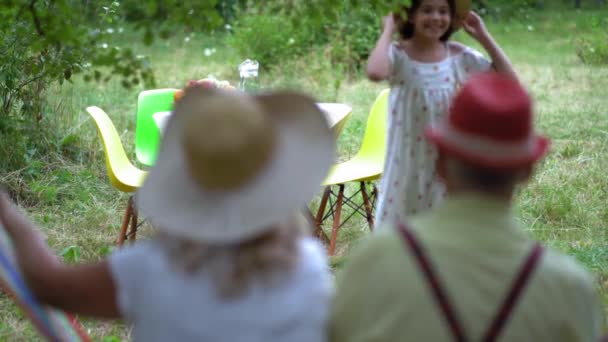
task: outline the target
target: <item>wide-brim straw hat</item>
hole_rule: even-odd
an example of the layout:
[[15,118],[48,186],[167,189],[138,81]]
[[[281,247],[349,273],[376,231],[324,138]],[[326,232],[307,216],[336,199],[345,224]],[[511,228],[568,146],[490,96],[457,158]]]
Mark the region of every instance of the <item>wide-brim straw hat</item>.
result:
[[256,237],[291,217],[298,210],[303,209],[319,189],[335,156],[335,140],[324,116],[313,99],[305,95],[287,91],[253,95],[242,92],[195,87],[187,89],[177,105],[164,133],[157,161],[136,196],[137,206],[158,230],[174,236],[209,243],[235,243]]
[[447,119],[431,124],[426,131],[426,137],[444,153],[476,167],[507,171],[531,166],[545,155],[549,146],[549,139],[535,132],[532,101],[528,93],[517,80],[494,72],[486,72],[474,76],[464,84],[455,97],[450,108]]

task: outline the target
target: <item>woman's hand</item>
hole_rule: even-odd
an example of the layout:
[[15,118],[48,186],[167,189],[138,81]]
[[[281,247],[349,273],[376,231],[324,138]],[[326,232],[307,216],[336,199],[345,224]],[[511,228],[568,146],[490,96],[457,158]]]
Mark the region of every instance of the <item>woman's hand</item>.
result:
[[13,242],[14,248],[19,262],[24,272],[36,271],[39,267],[44,267],[49,263],[54,263],[58,262],[58,258],[47,245],[44,234],[34,226],[12,202],[5,192],[0,192],[0,222]]
[[474,11],[470,11],[466,18],[462,22],[464,30],[471,36],[478,41],[480,41],[488,37],[489,34],[486,28],[482,18],[476,13]]
[[110,269],[109,262],[105,260],[96,263],[74,266],[68,266],[62,263],[48,246],[41,231],[36,228],[12,202],[4,192],[0,190],[0,222],[13,241],[13,246],[21,271],[31,290],[38,299],[46,304],[78,314],[109,318],[120,318],[120,314],[115,286]]

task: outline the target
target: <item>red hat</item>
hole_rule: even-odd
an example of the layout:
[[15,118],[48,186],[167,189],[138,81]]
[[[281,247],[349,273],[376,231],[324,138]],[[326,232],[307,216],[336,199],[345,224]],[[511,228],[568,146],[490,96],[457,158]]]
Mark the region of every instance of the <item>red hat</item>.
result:
[[426,137],[443,152],[475,165],[495,169],[515,169],[533,164],[545,154],[549,145],[549,139],[534,133],[532,102],[527,92],[516,80],[493,72],[478,74],[465,83],[453,100],[447,119],[432,125],[426,131]]

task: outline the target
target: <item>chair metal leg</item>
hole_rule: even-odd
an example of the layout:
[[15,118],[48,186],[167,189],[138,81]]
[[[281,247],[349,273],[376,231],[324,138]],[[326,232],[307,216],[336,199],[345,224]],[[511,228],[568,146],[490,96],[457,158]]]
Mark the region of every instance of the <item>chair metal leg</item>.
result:
[[321,228],[321,225],[316,222],[316,218],[315,217],[310,209],[311,208],[306,207],[304,211],[306,216],[307,222],[313,226],[313,236],[317,237],[322,243],[327,245],[329,243],[329,239],[326,234],[325,234]]
[[120,231],[119,230],[119,235],[116,242],[117,246],[122,246],[127,236],[127,230],[129,226],[130,222],[132,225],[132,219],[134,207],[133,202],[133,197],[131,196],[130,195],[127,205],[123,219]]
[[372,212],[372,208],[366,189],[366,185],[365,181],[361,181],[360,184],[361,191],[363,199],[365,209],[366,217],[370,230],[373,230],[374,225],[374,221]]
[[136,236],[138,228],[138,214],[137,209],[135,205],[133,196],[130,196],[128,200],[119,235],[116,242],[117,246],[122,246],[127,238],[131,243],[136,240]]
[[331,235],[329,248],[328,253],[330,256],[334,256],[339,226],[340,228],[340,218],[343,201],[345,184],[339,184],[339,193],[338,193],[333,222],[332,231]]
[[313,218],[315,226],[314,235],[318,237],[323,243],[327,244],[329,243],[329,239],[325,233],[322,228],[322,224],[323,218],[327,204],[331,191],[330,187],[328,185],[324,191],[321,200],[317,213],[316,217]]
[[131,243],[135,241],[138,227],[138,213],[137,208],[133,203],[131,200],[132,211],[130,227],[129,231],[127,234],[128,238]]

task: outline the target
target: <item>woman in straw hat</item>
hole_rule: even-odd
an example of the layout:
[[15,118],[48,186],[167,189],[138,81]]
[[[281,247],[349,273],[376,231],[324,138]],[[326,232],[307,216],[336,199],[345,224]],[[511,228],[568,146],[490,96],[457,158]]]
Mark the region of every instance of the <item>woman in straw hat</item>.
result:
[[136,197],[137,205],[159,232],[156,238],[117,250],[109,258],[93,264],[70,266],[61,263],[50,250],[38,231],[3,194],[0,200],[0,219],[14,242],[19,264],[34,293],[44,302],[71,312],[100,317],[121,317],[134,324],[133,334],[136,341],[324,341],[329,298],[332,292],[331,278],[322,249],[311,238],[304,236],[307,228],[297,215],[298,211],[316,192],[334,157],[334,140],[323,116],[311,98],[288,92],[252,96],[241,93],[195,87],[188,90],[178,103],[165,132],[157,161]]

